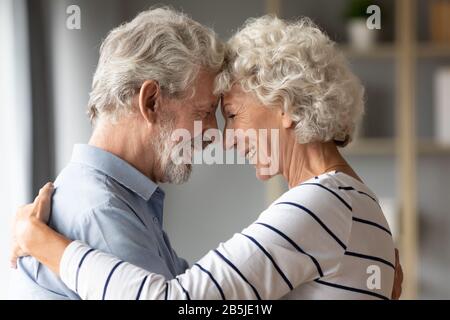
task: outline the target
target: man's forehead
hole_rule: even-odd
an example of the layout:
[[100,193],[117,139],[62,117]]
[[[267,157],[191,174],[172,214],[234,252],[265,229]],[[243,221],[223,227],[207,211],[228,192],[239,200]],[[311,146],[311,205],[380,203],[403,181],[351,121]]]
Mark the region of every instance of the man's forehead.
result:
[[216,96],[212,95],[206,99],[202,99],[197,101],[196,106],[199,108],[207,108],[216,107],[220,101],[220,96]]

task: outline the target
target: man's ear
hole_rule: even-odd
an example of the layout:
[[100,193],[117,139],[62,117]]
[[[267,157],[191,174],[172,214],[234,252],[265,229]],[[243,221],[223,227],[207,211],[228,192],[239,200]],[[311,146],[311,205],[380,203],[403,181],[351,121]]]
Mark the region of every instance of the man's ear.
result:
[[139,108],[140,112],[144,118],[147,122],[152,123],[155,121],[155,111],[157,100],[160,94],[160,90],[159,85],[156,81],[152,80],[146,80],[142,85],[140,89],[139,96]]
[[291,117],[291,115],[287,112],[282,111],[281,115],[281,119],[283,128],[287,129],[291,128],[294,122]]

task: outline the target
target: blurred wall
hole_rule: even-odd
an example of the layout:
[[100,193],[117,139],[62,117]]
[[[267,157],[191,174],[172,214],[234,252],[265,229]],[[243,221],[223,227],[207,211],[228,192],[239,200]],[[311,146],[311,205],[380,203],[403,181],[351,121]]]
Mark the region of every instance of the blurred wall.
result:
[[0,106],[0,175],[1,179],[0,188],[0,299],[7,299],[7,290],[9,283],[9,270],[10,226],[12,217],[17,207],[30,199],[31,193],[31,182],[32,169],[30,160],[31,156],[31,86],[28,78],[29,68],[29,50],[27,33],[26,4],[24,0],[0,0],[0,38],[2,42],[0,53],[0,95],[2,99]]
[[[64,0],[60,1],[44,0],[42,4],[46,24],[48,52],[47,61],[49,68],[48,72],[51,84],[51,95],[54,116],[55,168],[56,173],[60,171],[70,159],[72,148],[75,143],[84,143],[88,141],[91,131],[91,127],[86,112],[92,78],[98,59],[98,52],[102,39],[106,36],[108,31],[120,23],[121,19],[123,1],[109,0],[92,1],[86,0],[74,1]],[[66,8],[74,3],[81,8],[81,30],[70,30],[66,28]]]

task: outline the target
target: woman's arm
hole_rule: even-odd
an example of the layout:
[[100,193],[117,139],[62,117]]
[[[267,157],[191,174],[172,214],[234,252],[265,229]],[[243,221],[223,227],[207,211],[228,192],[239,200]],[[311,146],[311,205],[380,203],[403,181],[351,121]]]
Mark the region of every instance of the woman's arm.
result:
[[[26,206],[19,210],[16,220],[15,234],[18,240],[16,247],[31,254],[61,277],[64,282],[84,299],[260,299],[278,299],[300,284],[319,276],[317,269],[309,257],[291,245],[281,241],[282,237],[276,238],[274,233],[267,233],[268,229],[256,223],[210,252],[185,273],[172,280],[167,281],[163,276],[152,273],[122,261],[108,254],[95,250],[77,241],[73,242],[54,231],[36,218],[49,207],[52,189],[45,187],[33,205]],[[402,286],[396,277],[394,289]],[[319,261],[326,269],[326,262]]]
[[84,299],[169,299],[278,299],[300,284],[313,279],[319,276],[317,268],[309,256],[300,252],[281,236],[264,226],[255,223],[241,233],[235,235],[216,249],[209,252],[190,269],[175,279],[167,281],[163,276],[152,273],[120,260],[108,254],[92,249],[78,241],[72,242],[54,231],[36,218],[40,209],[49,208],[52,190],[45,188],[32,206],[25,210],[19,211],[17,217],[17,227],[15,231],[20,247],[61,276],[61,279]]
[[26,242],[26,247],[23,248],[35,257],[39,261],[52,270],[55,274],[59,275],[60,262],[66,249],[72,241],[66,238],[49,227],[37,219],[31,218],[29,229],[30,240]]

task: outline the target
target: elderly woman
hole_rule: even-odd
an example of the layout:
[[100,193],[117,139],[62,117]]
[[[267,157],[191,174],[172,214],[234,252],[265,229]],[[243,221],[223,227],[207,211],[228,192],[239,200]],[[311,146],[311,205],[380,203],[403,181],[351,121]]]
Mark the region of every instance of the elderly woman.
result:
[[[345,147],[352,139],[356,125],[363,112],[363,87],[349,69],[344,58],[337,50],[334,43],[309,20],[304,19],[291,23],[272,17],[266,16],[251,20],[230,40],[227,65],[217,79],[217,92],[223,95],[222,112],[226,120],[226,129],[276,129],[280,140],[259,141],[248,136],[237,136],[226,141],[226,148],[235,147],[255,165],[257,178],[264,180],[280,173],[288,182],[289,190],[269,206],[254,223],[208,253],[190,269],[171,280],[145,270],[58,234],[36,218],[49,214],[52,189],[50,185],[44,187],[34,204],[19,210],[15,231],[19,248],[32,255],[59,275],[66,285],[85,299],[227,299],[231,298],[346,299],[389,299],[393,288],[396,261],[392,236],[376,196],[362,181],[341,155],[337,147]],[[271,159],[278,163],[276,172],[268,171]],[[267,155],[260,151],[260,143],[267,143]]]

